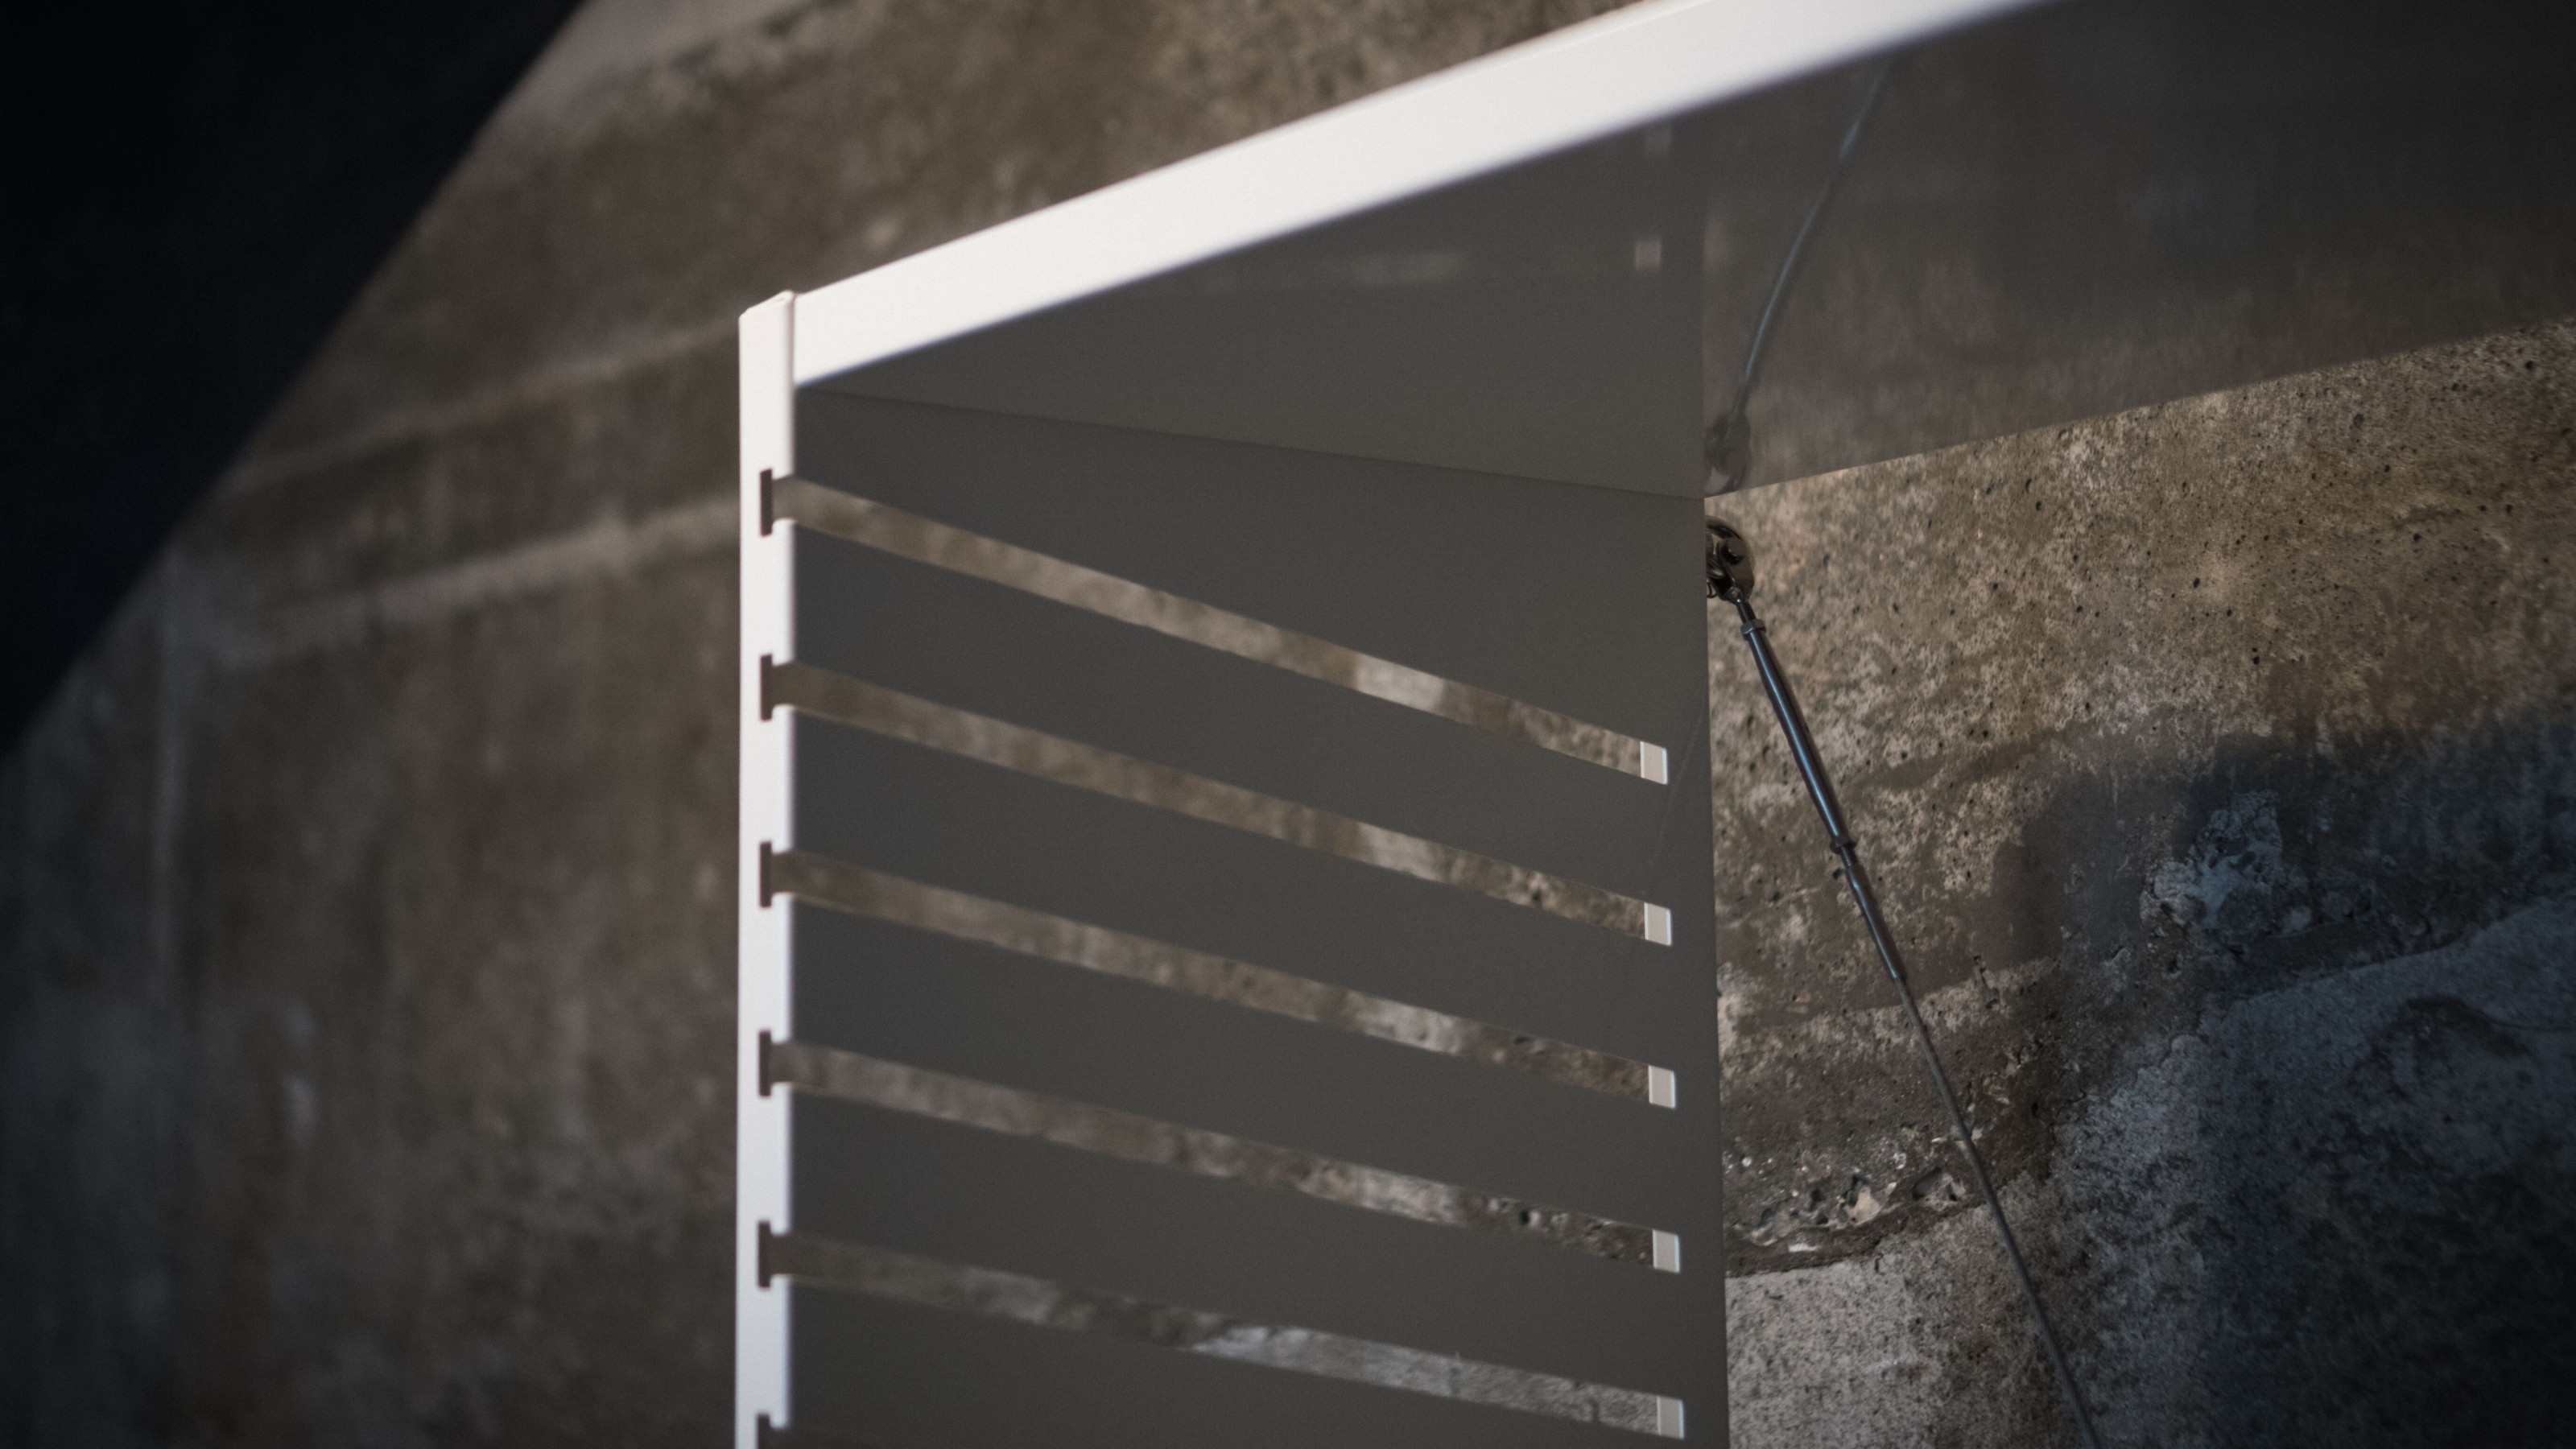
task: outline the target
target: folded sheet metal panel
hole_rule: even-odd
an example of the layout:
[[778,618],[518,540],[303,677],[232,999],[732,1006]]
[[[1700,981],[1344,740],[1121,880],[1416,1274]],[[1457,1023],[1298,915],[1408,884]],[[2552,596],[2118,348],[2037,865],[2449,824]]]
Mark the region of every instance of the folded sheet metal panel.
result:
[[1699,507],[1692,499],[806,389],[746,494],[744,1407],[751,1437],[886,1444],[1240,1442],[1575,1443],[1723,1437],[1724,1374]]
[[[1464,221],[1482,232],[1503,226],[1550,244],[1639,218],[1600,205],[1605,184],[1652,208],[1659,193],[1625,188],[1617,169],[1578,165],[1492,193],[1460,189],[1464,184],[1596,142],[1630,140],[1629,155],[1644,155],[1644,128],[2028,4],[2029,0],[1652,0],[1159,169],[813,292],[794,340],[793,378],[800,384],[844,376],[993,327],[1351,218],[1375,215],[1392,226],[1362,233],[1365,255],[1396,259],[1434,215],[1441,233]],[[1621,271],[1632,265],[1634,233],[1615,234]],[[1399,207],[1445,191],[1456,199],[1431,208]],[[1048,374],[1041,382],[1074,387],[1080,380]],[[1399,264],[1384,280],[1400,285],[1406,275]]]
[[2576,210],[2576,92],[2525,18],[2499,8],[2372,11],[2330,28],[2290,1],[1657,0],[746,314],[743,327],[737,1441],[827,1445],[1604,1444],[1726,1436],[1700,497],[2562,314],[2576,297],[2563,239]]

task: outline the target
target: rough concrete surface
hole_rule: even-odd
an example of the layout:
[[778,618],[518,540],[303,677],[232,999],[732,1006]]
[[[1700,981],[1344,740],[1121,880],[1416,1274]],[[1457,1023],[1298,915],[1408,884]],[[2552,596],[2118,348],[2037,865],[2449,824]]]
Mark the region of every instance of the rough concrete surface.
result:
[[[2561,1443],[2576,1284],[2576,693],[2576,327],[2559,323],[1718,499],[1758,551],[1762,608],[1842,783],[1845,801],[2112,1443],[2158,1444]],[[1742,1445],[2071,1443],[1992,1240],[1936,1138],[1941,1120],[1736,640],[1715,631],[1712,682],[1729,1156],[1735,1418]]]
[[[500,115],[300,383],[9,759],[0,783],[0,1439],[13,1444],[705,1444],[724,1438],[730,1389],[734,314],[768,292],[816,284],[1606,8],[1600,0],[929,4],[913,0],[594,0]],[[2569,1107],[2576,1084],[2576,612],[2568,594],[2576,329],[2558,325],[1758,490],[1721,504],[1762,553],[1764,610],[1803,691],[2114,1443],[2547,1443],[2572,1350]],[[1924,1092],[1730,632],[1718,632],[1712,682],[1729,1132],[1734,1428],[1742,1445],[2044,1444],[2067,1438],[1989,1238],[1944,1162]]]
[[0,782],[0,1201],[0,1440],[13,1444],[710,1444],[729,1433],[731,1290],[734,316],[781,287],[808,287],[1605,9],[1608,0],[1245,0],[1201,4],[787,0],[595,0],[504,108],[281,406],[17,747]]

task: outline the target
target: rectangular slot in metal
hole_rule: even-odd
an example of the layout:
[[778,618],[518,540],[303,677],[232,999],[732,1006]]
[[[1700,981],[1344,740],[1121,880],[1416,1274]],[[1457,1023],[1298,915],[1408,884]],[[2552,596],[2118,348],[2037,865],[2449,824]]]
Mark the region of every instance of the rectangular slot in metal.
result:
[[775,1235],[764,1229],[760,1245],[762,1278],[787,1276],[802,1284],[1069,1332],[1097,1334],[1179,1353],[1202,1355],[1260,1367],[1364,1383],[1468,1403],[1645,1433],[1660,1433],[1665,1400],[1660,1396],[1299,1327],[1249,1322],[1178,1304],[1154,1301],[1073,1284],[806,1235]]
[[1673,799],[1660,785],[1357,692],[969,576],[833,538],[793,522],[780,525],[776,541],[789,570],[796,620],[787,660],[1337,815],[1632,894],[1652,867],[1657,823]]
[[804,1042],[771,1040],[763,1042],[762,1090],[782,1087],[1253,1186],[1447,1227],[1502,1235],[1670,1272],[1679,1271],[1678,1238],[1672,1233],[1194,1127]]
[[1188,1353],[1105,1334],[1069,1332],[996,1315],[963,1312],[801,1283],[791,1276],[779,1281],[790,1313],[791,1447],[806,1433],[885,1446],[935,1444],[944,1449],[1201,1449],[1220,1444],[1230,1449],[1470,1449],[1636,1449],[1646,1441],[1635,1431],[1330,1376],[1290,1372],[1207,1353]]
[[1668,1108],[1674,1105],[1674,1075],[1668,1069],[1510,1029],[955,891],[945,890],[810,853],[775,853],[764,843],[760,857],[762,904],[782,893],[841,911],[1308,1023],[1326,1026]]
[[1468,1231],[1319,1198],[791,1089],[780,1090],[801,1169],[787,1211],[794,1231],[1194,1306],[1244,1320],[1280,1323],[1564,1376],[1686,1396],[1705,1371],[1691,1314],[1709,1291],[1702,1275],[1610,1261],[1526,1237]]
[[[1689,952],[1338,856],[787,710],[777,716],[794,763],[786,827],[774,844],[915,880],[1480,1019],[1511,1021],[1523,1029],[1677,1067],[1706,1051],[1713,1011],[1709,970]],[[1704,954],[1712,920],[1686,921]]]
[[797,396],[791,449],[768,446],[745,535],[745,808],[751,880],[745,900],[746,1144],[745,1402],[769,1415],[779,1441],[1027,1449],[1096,1444],[1607,1446],[1682,1435],[1684,1403],[1722,1404],[1724,1351],[1714,1124],[1716,1072],[1706,767],[1701,525],[1696,501],[868,399],[812,385]]
[[1590,883],[1565,878],[1082,743],[917,698],[879,685],[793,662],[763,668],[763,709],[793,708],[833,722],[1062,784],[1185,815],[1597,926],[1671,945],[1670,910]]
[[1688,1232],[1698,1179],[1689,1169],[1645,1174],[1624,1170],[1629,1163],[1688,1157],[1695,1142],[1691,1113],[1624,1099],[1087,972],[965,941],[785,902],[793,955],[791,1040],[1405,1175],[1608,1220]]
[[811,480],[793,476],[775,480],[766,520],[791,520],[833,537],[1015,589],[1065,605],[1575,758],[1664,784],[1664,747],[1397,662],[1384,659],[903,511]]

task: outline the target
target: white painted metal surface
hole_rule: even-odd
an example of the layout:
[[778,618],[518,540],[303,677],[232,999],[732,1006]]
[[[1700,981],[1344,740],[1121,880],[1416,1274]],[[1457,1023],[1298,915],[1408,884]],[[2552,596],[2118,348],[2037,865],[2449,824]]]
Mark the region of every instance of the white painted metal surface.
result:
[[740,523],[741,537],[737,865],[738,1061],[737,1065],[736,1440],[739,1449],[755,1449],[760,1419],[785,1420],[788,1329],[785,1292],[759,1283],[757,1236],[762,1223],[789,1229],[787,1121],[783,1099],[761,1091],[761,1040],[790,1036],[785,914],[764,908],[761,851],[766,841],[784,838],[789,794],[788,732],[782,722],[762,719],[760,673],[764,659],[784,655],[790,638],[788,583],[782,540],[764,533],[768,480],[793,471],[793,387],[789,364],[796,298],[782,293],[743,314],[740,331]]

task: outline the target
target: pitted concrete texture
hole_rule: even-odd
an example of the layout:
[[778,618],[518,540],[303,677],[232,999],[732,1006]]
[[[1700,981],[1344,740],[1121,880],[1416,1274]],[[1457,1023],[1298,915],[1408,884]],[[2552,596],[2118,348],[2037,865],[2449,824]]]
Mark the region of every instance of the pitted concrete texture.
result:
[[[2564,1307],[2576,1270],[2576,416],[2576,326],[2558,323],[1719,499],[1759,554],[1762,610],[1818,731],[1951,1061],[2112,1444],[2561,1443],[2576,1325]],[[1992,1238],[1936,1137],[1941,1119],[1727,619],[1712,639],[1736,1429],[1742,1446],[2071,1443]]]
[[[0,782],[0,1440],[15,1444],[705,1444],[724,1438],[730,1397],[734,314],[780,287],[807,287],[1606,8],[1606,0],[1242,0],[1201,5],[809,0],[602,0],[579,16],[12,757]],[[2568,586],[2576,331],[2559,325],[1761,490],[1722,503],[1763,554],[1763,609],[1800,684],[2114,1443],[2545,1443],[2569,1362],[2571,1063],[2576,1030],[2576,620]],[[1728,1101],[1734,1423],[1743,1445],[2051,1444],[2067,1437],[1989,1237],[1935,1139],[1937,1121],[1731,633],[1718,633],[1712,683]]]
[[758,0],[601,0],[580,14],[379,274],[295,389],[20,744],[0,782],[0,1090],[0,1440],[13,1444],[697,1444],[726,1437],[731,1389],[734,316],[781,287],[808,287],[1606,9],[1609,0],[1242,0],[1217,4]]

